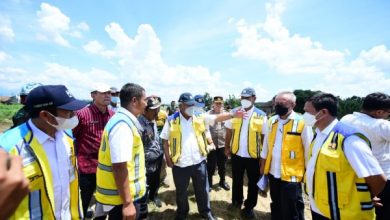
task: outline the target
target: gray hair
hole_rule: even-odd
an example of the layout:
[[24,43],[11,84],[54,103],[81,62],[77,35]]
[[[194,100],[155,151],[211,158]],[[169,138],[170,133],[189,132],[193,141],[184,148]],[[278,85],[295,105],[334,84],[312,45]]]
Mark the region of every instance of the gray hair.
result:
[[278,93],[277,96],[281,96],[285,95],[289,97],[287,98],[294,103],[296,103],[296,97],[294,93],[289,91],[285,91]]

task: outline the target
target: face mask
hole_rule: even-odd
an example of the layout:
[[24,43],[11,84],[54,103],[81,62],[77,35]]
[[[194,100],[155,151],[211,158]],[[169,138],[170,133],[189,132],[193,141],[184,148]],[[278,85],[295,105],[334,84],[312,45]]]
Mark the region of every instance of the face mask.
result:
[[287,114],[288,112],[288,107],[286,107],[280,104],[276,104],[278,105],[275,105],[275,113],[280,116],[283,116]]
[[312,127],[313,127],[317,120],[315,117],[317,116],[311,114],[307,112],[306,111],[303,115],[303,118],[305,125]]
[[189,116],[193,116],[194,115],[196,111],[196,107],[194,106],[190,106],[192,107],[187,107],[189,108],[185,109],[185,113]]
[[114,103],[118,103],[119,101],[119,97],[111,97],[111,102]]
[[59,125],[52,124],[48,122],[50,125],[54,127],[58,130],[63,130],[72,129],[76,127],[78,125],[79,121],[76,115],[74,115],[74,116],[68,119],[67,118],[57,117],[54,116],[58,124]]
[[205,113],[204,109],[200,107],[196,107],[195,111],[193,112],[196,114],[201,114]]
[[252,106],[252,102],[248,100],[244,99],[241,100],[241,105],[244,109],[248,108]]

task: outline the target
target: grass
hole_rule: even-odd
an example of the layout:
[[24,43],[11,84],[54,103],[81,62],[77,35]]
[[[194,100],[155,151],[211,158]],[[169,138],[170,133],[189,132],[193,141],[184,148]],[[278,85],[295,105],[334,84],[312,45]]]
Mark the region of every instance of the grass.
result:
[[8,105],[4,104],[0,104],[0,123],[2,123],[7,124],[12,123],[12,116],[23,106],[19,104]]

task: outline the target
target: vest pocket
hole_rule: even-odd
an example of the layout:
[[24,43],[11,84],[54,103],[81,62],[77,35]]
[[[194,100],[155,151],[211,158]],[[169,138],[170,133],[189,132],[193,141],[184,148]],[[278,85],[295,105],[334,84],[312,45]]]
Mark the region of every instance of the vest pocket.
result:
[[252,123],[250,123],[250,129],[253,131],[257,132],[261,132],[262,129],[263,119],[258,119],[254,118],[250,121],[252,121]]
[[342,160],[341,160],[339,152],[336,150],[330,150],[326,148],[328,147],[322,147],[320,153],[323,157],[323,163],[321,163],[322,166],[326,171],[337,172],[341,171],[342,167]]

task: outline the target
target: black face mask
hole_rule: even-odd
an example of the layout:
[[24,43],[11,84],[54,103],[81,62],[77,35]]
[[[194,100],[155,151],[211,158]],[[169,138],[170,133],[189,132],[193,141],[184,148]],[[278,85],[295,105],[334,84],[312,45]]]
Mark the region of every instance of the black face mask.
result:
[[275,105],[275,113],[280,116],[283,116],[287,114],[288,112],[288,107],[286,107],[280,104],[276,104],[278,105]]

